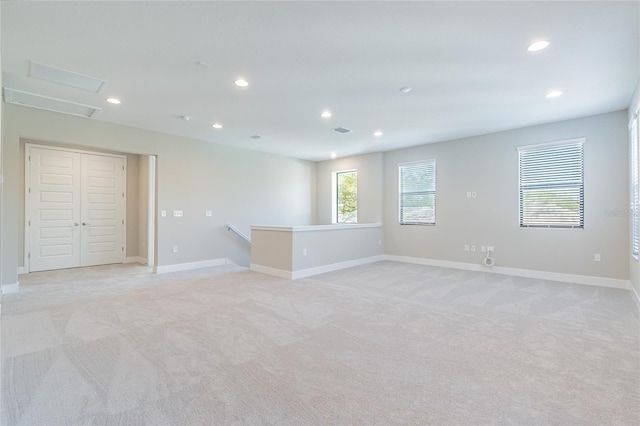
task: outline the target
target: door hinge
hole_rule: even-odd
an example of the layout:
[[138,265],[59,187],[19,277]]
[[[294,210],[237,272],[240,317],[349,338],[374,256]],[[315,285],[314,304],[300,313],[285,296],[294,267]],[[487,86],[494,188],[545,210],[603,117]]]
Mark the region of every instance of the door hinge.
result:
[[30,258],[30,254],[29,252],[27,257],[28,257],[29,260]]
[[126,196],[125,195],[124,191],[122,194],[122,197]]
[[31,192],[31,189],[30,187],[28,193],[29,191],[29,195]]
[[29,227],[31,225],[31,221],[29,219],[28,223]]
[[31,156],[29,154],[29,161],[31,161]]
[[123,172],[125,170],[125,166],[123,164],[122,168]]
[[122,247],[122,251],[124,252],[124,247]]
[[125,222],[124,223],[124,218],[122,221],[123,226]]

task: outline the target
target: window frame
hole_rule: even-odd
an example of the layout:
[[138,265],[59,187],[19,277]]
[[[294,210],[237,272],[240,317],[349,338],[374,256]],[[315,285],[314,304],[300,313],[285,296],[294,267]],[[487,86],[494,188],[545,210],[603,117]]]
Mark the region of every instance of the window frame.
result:
[[[346,169],[344,170],[332,171],[332,224],[358,224],[358,209],[359,205],[358,194],[359,194],[358,187],[358,169]],[[338,210],[339,206],[338,199],[339,192],[338,187],[339,182],[338,180],[338,176],[344,173],[356,173],[356,211],[355,222],[341,222],[338,220],[340,216]]]
[[[518,223],[520,229],[535,229],[558,230],[583,230],[585,227],[584,221],[585,215],[585,154],[586,138],[576,138],[571,139],[516,147],[518,158]],[[545,224],[524,224],[523,194],[522,175],[522,162],[521,153],[541,149],[565,146],[581,144],[581,172],[581,183],[577,186],[580,190],[580,198],[579,225],[561,225],[549,223]],[[532,187],[535,188],[540,189],[549,187],[550,183],[541,183]],[[571,187],[568,183],[565,187]]]
[[[437,220],[437,161],[435,157],[426,159],[408,162],[398,163],[398,223],[402,226],[408,225],[427,226],[436,226]],[[433,221],[429,222],[423,221],[403,221],[403,195],[408,194],[408,193],[421,194],[433,194],[434,203],[433,208]],[[433,170],[433,190],[428,190],[408,192],[410,191],[403,192],[402,187],[402,172],[403,168],[414,165],[418,165],[429,164],[430,163]]]

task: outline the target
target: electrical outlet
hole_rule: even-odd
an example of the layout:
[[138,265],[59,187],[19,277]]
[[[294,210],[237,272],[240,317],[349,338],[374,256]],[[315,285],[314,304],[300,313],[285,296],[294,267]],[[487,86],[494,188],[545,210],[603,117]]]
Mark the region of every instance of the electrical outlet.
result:
[[466,244],[464,246],[464,251],[467,252],[470,250],[469,246],[470,245]]
[[471,192],[469,191],[467,192],[466,193],[466,198],[471,198]]
[[481,252],[485,253],[486,251],[486,246],[481,246]]
[[382,244],[382,240],[379,240],[379,246],[383,245]]
[[302,253],[303,256],[307,256],[308,252],[307,253],[307,248],[303,248]]
[[471,196],[472,198],[476,198],[477,194],[476,191],[472,191]]
[[173,216],[176,217],[182,217],[183,215],[183,211],[181,210],[174,210],[173,212]]
[[601,255],[599,254],[594,254],[594,261],[599,262],[601,261]]
[[471,245],[470,247],[470,251],[473,252],[477,251],[476,250],[476,246],[475,245]]
[[179,246],[175,245],[173,247],[173,253],[177,253],[178,251],[178,247]]
[[166,217],[166,210],[161,210],[161,217]]
[[495,250],[494,246],[487,246],[487,251],[493,253]]
[[212,215],[212,211],[210,210],[206,210],[205,212],[205,216],[207,217],[211,217]]

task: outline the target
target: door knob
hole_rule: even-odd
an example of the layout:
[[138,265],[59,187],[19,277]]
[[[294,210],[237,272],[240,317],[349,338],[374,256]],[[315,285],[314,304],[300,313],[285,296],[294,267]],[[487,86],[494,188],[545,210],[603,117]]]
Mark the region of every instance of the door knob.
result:
[[79,226],[79,224],[78,223],[74,223],[74,226]]
[[84,222],[82,224],[83,226],[87,226],[91,224]]

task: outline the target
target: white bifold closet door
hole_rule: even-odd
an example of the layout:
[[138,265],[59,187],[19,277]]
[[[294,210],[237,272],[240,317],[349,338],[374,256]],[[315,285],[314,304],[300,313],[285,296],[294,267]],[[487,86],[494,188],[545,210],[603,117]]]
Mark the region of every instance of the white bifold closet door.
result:
[[30,147],[30,157],[29,230],[29,271],[39,271],[124,262],[124,157],[81,153],[70,151]]

